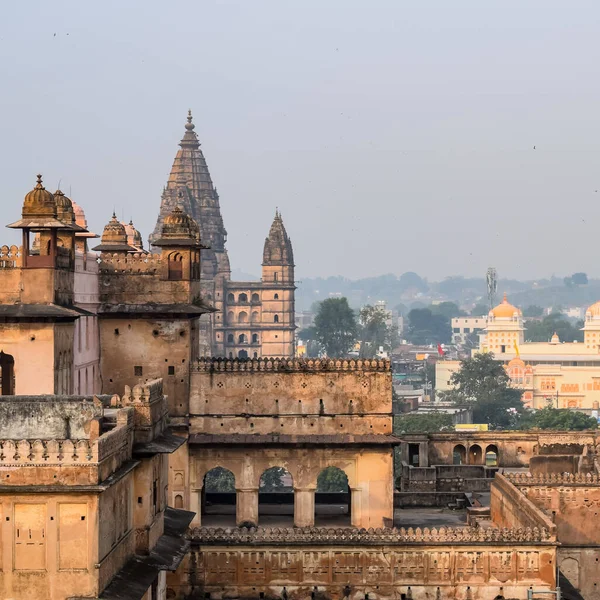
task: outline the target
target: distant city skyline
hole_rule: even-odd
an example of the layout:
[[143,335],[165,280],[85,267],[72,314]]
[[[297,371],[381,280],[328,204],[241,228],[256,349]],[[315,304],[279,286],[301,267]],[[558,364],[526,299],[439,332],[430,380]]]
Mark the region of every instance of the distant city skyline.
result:
[[[6,220],[15,220],[23,195],[33,187],[38,171],[52,192],[59,183],[85,210],[91,229],[100,234],[113,210],[127,221],[131,218],[147,242],[160,206],[160,196],[182,134],[187,110],[191,109],[205,156],[220,195],[232,268],[255,274],[275,208],[279,207],[294,247],[298,278],[341,275],[353,279],[412,270],[433,281],[451,275],[484,276],[488,266],[495,266],[501,276],[525,280],[583,271],[600,278],[596,257],[596,234],[600,196],[600,82],[597,76],[599,5],[589,0],[567,6],[562,2],[534,0],[524,3],[458,1],[421,4],[387,0],[367,5],[359,1],[304,2],[301,7],[270,0],[165,4],[157,1],[93,4],[62,0],[47,3],[39,1],[6,5],[0,30],[1,123],[0,166]],[[14,234],[6,229],[0,243],[14,241]]]

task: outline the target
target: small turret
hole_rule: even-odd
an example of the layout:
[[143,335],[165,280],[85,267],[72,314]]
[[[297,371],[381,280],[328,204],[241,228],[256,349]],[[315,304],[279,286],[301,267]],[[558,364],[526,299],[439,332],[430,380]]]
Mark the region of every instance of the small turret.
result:
[[263,281],[267,282],[286,283],[294,283],[294,264],[293,251],[291,241],[287,234],[281,215],[276,209],[275,217],[271,226],[268,236],[265,241],[263,255]]
[[126,230],[124,226],[117,218],[114,212],[111,219],[104,228],[101,239],[101,244],[93,248],[94,251],[109,252],[136,252],[135,248],[128,244]]

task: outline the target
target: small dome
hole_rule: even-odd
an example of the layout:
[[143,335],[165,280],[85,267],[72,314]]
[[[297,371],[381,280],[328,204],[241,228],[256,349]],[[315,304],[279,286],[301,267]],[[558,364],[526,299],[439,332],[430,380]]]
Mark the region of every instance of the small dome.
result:
[[595,303],[588,308],[586,312],[586,315],[591,315],[592,317],[596,317],[600,316],[600,301]]
[[38,173],[36,187],[25,196],[22,211],[22,219],[40,217],[56,217],[57,212],[57,208],[54,195],[45,189],[42,183],[42,175]]
[[166,239],[191,239],[199,241],[200,237],[199,227],[195,220],[184,212],[178,205],[170,214],[165,217],[162,228],[161,234],[161,238]]
[[507,299],[506,293],[505,292],[502,302],[490,311],[490,315],[496,318],[512,318],[516,314],[521,317],[521,311],[516,307],[509,303]]
[[141,251],[144,251],[142,238],[141,234],[134,226],[132,220],[128,223],[122,223],[125,229],[127,237],[127,243],[131,246]]
[[560,343],[560,339],[557,333],[555,331],[553,335],[551,338],[551,344],[558,344]]
[[82,207],[76,203],[73,199],[71,202],[76,224],[83,228],[87,229],[87,220],[84,211]]
[[523,369],[525,368],[525,364],[523,360],[519,357],[515,357],[508,362],[507,367],[508,369],[519,368]]
[[69,225],[76,223],[72,202],[59,188],[54,194],[57,212],[57,218],[61,221]]
[[119,222],[114,212],[112,217],[108,224],[104,228],[101,238],[101,245],[127,245],[127,234],[125,228],[122,223]]

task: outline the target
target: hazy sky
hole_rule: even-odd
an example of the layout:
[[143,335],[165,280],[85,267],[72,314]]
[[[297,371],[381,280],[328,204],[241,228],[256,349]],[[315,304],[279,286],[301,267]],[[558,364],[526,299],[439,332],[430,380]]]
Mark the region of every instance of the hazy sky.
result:
[[[120,217],[131,218],[146,238],[154,225],[159,204],[189,107],[221,200],[232,267],[259,274],[264,240],[277,205],[293,241],[298,277],[342,275],[352,278],[412,270],[434,279],[456,274],[483,275],[487,266],[496,266],[501,277],[529,278],[583,271],[600,277],[598,255],[600,187],[600,1],[329,0],[133,1],[22,1],[3,4],[0,25],[0,158],[1,204],[4,222],[18,219],[24,194],[33,187],[38,170],[52,192],[58,184],[84,207],[91,228],[100,234],[114,207]],[[13,240],[7,229],[0,242]]]

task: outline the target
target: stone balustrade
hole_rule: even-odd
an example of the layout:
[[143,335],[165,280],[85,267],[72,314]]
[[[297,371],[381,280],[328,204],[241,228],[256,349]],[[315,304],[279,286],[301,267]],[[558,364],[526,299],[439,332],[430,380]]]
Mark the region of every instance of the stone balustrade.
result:
[[600,478],[598,474],[587,473],[587,474],[578,473],[544,474],[518,473],[505,473],[504,476],[512,483],[516,486],[533,485],[592,485],[596,486],[600,485]]
[[468,527],[412,528],[379,528],[375,529],[302,527],[288,528],[239,527],[231,528],[197,527],[190,530],[190,537],[193,542],[205,544],[280,544],[288,545],[301,544],[353,544],[365,545],[398,544],[459,544],[488,543],[526,544],[546,542],[551,544],[555,539],[546,528],[520,528],[519,529]]
[[64,440],[53,439],[49,440],[0,440],[0,465],[10,466],[23,465],[87,464],[99,462],[99,451],[97,441],[64,439]]
[[238,359],[214,358],[201,358],[191,365],[191,372],[297,372],[337,372],[341,371],[370,372],[387,372],[391,370],[390,361],[386,359],[371,360],[321,359],[296,359],[274,358]]
[[105,271],[135,274],[154,274],[158,272],[161,264],[161,257],[159,254],[133,253],[114,253],[102,252],[97,259],[100,271]]
[[18,268],[22,266],[22,248],[14,245],[8,246],[3,244],[0,248],[0,269],[5,268],[5,269],[12,268]]

